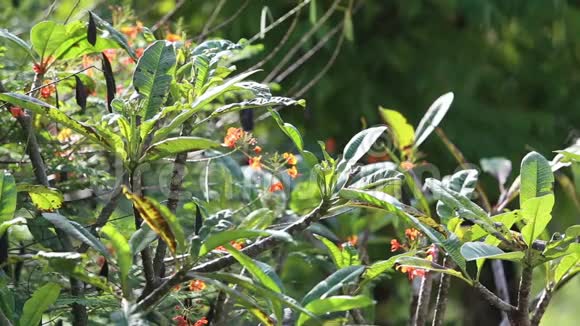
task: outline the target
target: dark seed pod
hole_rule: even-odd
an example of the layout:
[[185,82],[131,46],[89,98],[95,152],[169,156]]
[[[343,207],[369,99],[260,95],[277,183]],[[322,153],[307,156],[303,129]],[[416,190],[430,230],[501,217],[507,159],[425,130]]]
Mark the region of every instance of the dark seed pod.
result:
[[110,114],[112,112],[111,103],[115,96],[116,90],[116,86],[113,73],[110,62],[104,53],[102,53],[102,68],[104,75],[106,83],[107,91],[107,108]]
[[245,109],[240,111],[240,119],[243,130],[248,132],[253,130],[254,126],[254,117],[253,110],[249,109]]
[[96,44],[97,34],[97,30],[96,25],[94,21],[93,16],[91,12],[89,12],[89,22],[87,32],[87,40],[90,44],[94,46]]
[[99,276],[103,277],[107,279],[108,279],[109,271],[108,262],[109,261],[105,260],[99,272]]
[[75,79],[76,83],[75,90],[76,91],[75,95],[76,103],[80,106],[82,110],[81,112],[83,112],[86,110],[86,106],[88,94],[88,90],[86,86],[83,84],[81,79],[76,75],[75,74]]

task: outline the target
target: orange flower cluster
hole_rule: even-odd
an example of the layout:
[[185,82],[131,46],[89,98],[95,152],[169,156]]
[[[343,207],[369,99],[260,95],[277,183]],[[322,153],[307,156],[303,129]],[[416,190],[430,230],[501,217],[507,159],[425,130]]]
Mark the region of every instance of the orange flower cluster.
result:
[[[397,239],[392,239],[390,242],[391,248],[391,252],[402,250],[406,251],[410,249],[415,249],[419,244],[418,240],[422,235],[418,230],[413,228],[405,229],[405,236],[408,240],[408,245],[400,243]],[[422,277],[426,274],[426,270],[405,266],[398,265],[395,269],[408,275],[409,281],[417,277]],[[435,258],[436,250],[432,244],[426,252],[427,254],[426,259],[431,261]]]
[[129,26],[121,27],[121,32],[127,36],[129,40],[129,41],[134,40],[143,29],[143,25],[141,21],[137,21],[135,26]]
[[50,98],[52,94],[56,91],[56,88],[54,84],[50,84],[50,81],[46,81],[43,83],[47,86],[45,86],[40,89],[40,93],[41,97],[45,99]]
[[176,326],[201,326],[208,325],[209,321],[208,320],[205,316],[198,320],[194,323],[190,323],[185,315],[178,315],[171,319],[175,321],[176,321]]
[[180,35],[169,32],[166,36],[166,40],[171,42],[175,42],[183,40],[182,39],[182,37]]
[[256,156],[254,157],[250,157],[249,160],[249,166],[254,169],[259,170],[261,169],[261,160],[262,156]]
[[45,59],[45,60],[38,63],[33,64],[33,71],[37,74],[41,75],[46,73],[48,67],[53,60],[54,62],[54,57],[51,56]]
[[207,325],[209,322],[205,316],[195,322],[193,325],[194,326],[200,326]]
[[244,132],[241,128],[237,128],[230,127],[227,131],[226,135],[224,139],[224,143],[223,145],[230,148],[235,148],[238,141],[244,137]]
[[200,280],[191,280],[189,284],[189,289],[192,291],[196,292],[203,291],[206,287],[206,283]]
[[293,179],[295,179],[298,175],[298,171],[296,167],[297,161],[297,159],[294,154],[286,152],[282,156],[285,161],[286,164],[290,165],[290,166],[287,170],[288,175]]
[[357,245],[358,241],[358,236],[356,235],[350,235],[352,236],[348,236],[346,240],[348,240],[347,241],[341,244],[340,248],[343,249],[347,246],[349,245],[354,247],[355,246]]

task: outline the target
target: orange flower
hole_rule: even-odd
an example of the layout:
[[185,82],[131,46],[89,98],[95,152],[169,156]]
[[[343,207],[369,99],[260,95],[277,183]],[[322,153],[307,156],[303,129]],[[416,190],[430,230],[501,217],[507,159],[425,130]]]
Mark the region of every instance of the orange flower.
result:
[[143,29],[143,24],[139,21],[137,21],[135,26],[129,26],[121,27],[121,32],[127,36],[130,40],[136,38],[139,32],[140,33]]
[[420,233],[417,229],[411,228],[405,230],[405,236],[410,239],[409,240],[413,241],[417,239],[420,235]]
[[262,148],[259,146],[255,146],[253,150],[256,154],[260,154],[262,152]]
[[329,138],[325,141],[325,147],[327,152],[330,153],[334,153],[336,150],[336,141],[333,137]]
[[10,108],[10,112],[11,114],[14,118],[18,118],[23,116],[25,115],[25,111],[22,108],[14,106]]
[[249,166],[254,169],[259,170],[261,169],[261,156],[254,156],[256,157],[251,157],[249,160]]
[[166,40],[171,42],[175,42],[180,41],[182,40],[181,36],[176,34],[170,33],[169,32],[166,36]]
[[172,290],[175,292],[176,292],[180,291],[181,287],[181,285],[179,284],[175,286],[174,286]]
[[394,252],[403,248],[403,246],[399,243],[397,239],[392,239],[390,243],[391,243],[391,252]]
[[194,324],[194,326],[200,326],[207,325],[209,322],[205,316],[203,317],[199,320],[197,320]]
[[422,269],[418,269],[406,266],[402,266],[400,265],[396,267],[396,270],[398,270],[402,272],[403,273],[407,273],[409,280],[413,280],[415,276],[416,277],[424,277],[426,272],[426,271]]
[[273,184],[272,184],[269,189],[269,192],[273,192],[280,191],[284,190],[284,187],[282,183],[281,182],[277,182]]
[[235,249],[240,250],[244,248],[244,243],[242,242],[236,242],[232,241],[231,243],[232,245]]
[[405,162],[401,162],[400,167],[401,165],[401,168],[407,171],[413,169],[415,166],[412,162],[408,161],[403,161]]
[[287,170],[288,175],[293,179],[295,179],[298,175],[298,171],[296,167],[297,166],[293,166]]
[[356,235],[352,235],[348,237],[347,238],[347,242],[354,246],[356,246],[358,242],[358,236]]
[[137,58],[143,57],[142,56],[143,54],[145,49],[143,48],[138,48],[135,50],[135,54]]
[[189,288],[191,291],[198,292],[203,290],[206,288],[206,284],[203,281],[199,280],[191,280],[189,284]]
[[[47,85],[41,88],[40,93],[41,97],[45,99],[49,98],[56,89],[54,85],[55,84],[51,84],[50,83],[50,81],[45,81],[45,85]],[[50,84],[49,86],[46,84]]]
[[219,246],[214,249],[214,250],[218,251],[227,252],[227,249],[223,246]]
[[390,160],[390,159],[389,155],[386,154],[381,156],[377,156],[369,155],[367,158],[367,162],[370,163],[376,163]]
[[244,133],[244,131],[240,128],[229,128],[226,135],[224,139],[224,145],[230,148],[234,148],[236,146],[236,142],[243,137]]
[[295,165],[297,164],[297,160],[295,156],[291,153],[283,153],[283,157],[286,161],[286,163],[291,165]]

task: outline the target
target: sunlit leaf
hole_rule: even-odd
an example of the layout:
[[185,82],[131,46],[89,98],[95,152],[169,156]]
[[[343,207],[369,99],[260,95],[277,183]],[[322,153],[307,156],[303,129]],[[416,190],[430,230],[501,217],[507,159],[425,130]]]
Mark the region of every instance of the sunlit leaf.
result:
[[181,137],[169,138],[151,145],[145,152],[143,156],[140,160],[141,162],[154,161],[168,156],[172,156],[180,153],[207,149],[219,147],[219,143],[209,139],[191,136],[185,136]]
[[127,198],[131,201],[143,220],[147,223],[152,230],[156,232],[167,245],[172,254],[176,255],[177,251],[183,251],[185,248],[185,237],[181,226],[176,218],[166,206],[161,205],[152,198],[140,196],[132,193],[126,188],[123,188],[123,192]]
[[522,229],[521,233],[527,244],[529,245],[540,236],[547,226],[552,217],[551,212],[554,205],[555,199],[553,194],[548,194],[543,196],[530,198],[524,201],[522,207],[522,214],[524,219],[527,223]]
[[16,207],[17,192],[14,177],[6,171],[2,171],[4,172],[0,172],[0,223],[8,221],[13,218]]
[[452,103],[454,98],[454,93],[450,92],[443,95],[436,100],[429,108],[425,114],[417,127],[415,131],[415,139],[414,146],[419,147],[439,124],[442,120],[446,114],[450,107]]
[[529,199],[546,195],[552,193],[554,178],[549,161],[537,152],[531,152],[522,159],[520,174],[521,175],[520,198],[520,207],[523,207],[524,203]]
[[262,236],[273,236],[290,242],[292,240],[291,236],[287,233],[282,231],[270,230],[262,230],[240,229],[235,230],[228,230],[216,233],[210,234],[204,241],[199,253],[200,257],[206,254],[212,250],[218,247],[228,243],[231,241],[242,239],[250,239]]
[[[321,315],[333,312],[346,311],[363,308],[374,304],[374,302],[371,298],[361,295],[356,296],[334,296],[322,299],[317,299],[312,301],[305,306],[306,309],[317,315]],[[306,314],[301,314],[296,323],[297,326],[303,325],[311,319]]]
[[112,224],[106,224],[100,231],[107,236],[111,242],[115,250],[115,254],[117,259],[117,264],[119,268],[121,285],[122,285],[123,293],[125,298],[130,298],[131,296],[129,281],[129,274],[132,264],[132,256],[131,249],[127,240]]
[[379,112],[381,117],[386,124],[390,127],[389,131],[393,134],[395,143],[398,149],[403,153],[413,145],[414,141],[415,134],[413,126],[409,124],[404,116],[400,113],[394,110],[387,109],[379,106]]
[[522,260],[524,256],[524,252],[517,251],[513,252],[505,252],[495,246],[482,242],[469,242],[464,244],[461,248],[461,253],[467,261],[471,261],[481,259],[494,259],[509,260],[518,262]]
[[64,199],[62,194],[56,189],[38,185],[18,184],[16,188],[18,192],[27,192],[36,208],[41,211],[46,212],[51,212],[60,208],[62,205]]

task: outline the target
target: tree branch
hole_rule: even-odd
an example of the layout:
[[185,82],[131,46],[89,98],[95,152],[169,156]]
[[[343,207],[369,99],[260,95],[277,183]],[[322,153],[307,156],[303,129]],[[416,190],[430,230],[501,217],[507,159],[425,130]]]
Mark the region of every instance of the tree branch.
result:
[[546,288],[542,291],[539,302],[536,305],[531,320],[531,326],[535,326],[539,325],[542,318],[552,297],[552,291]]
[[[137,303],[137,311],[146,311],[150,309],[170,291],[175,286],[181,283],[194,278],[197,273],[205,273],[217,271],[232,265],[238,261],[233,256],[228,254],[228,255],[206,262],[195,267],[190,270],[182,269],[167,279],[153,291]],[[327,211],[328,207],[326,203],[321,202],[319,206],[312,210],[311,212],[282,230],[292,235],[305,229],[312,223],[316,221]],[[249,257],[255,257],[264,252],[280,244],[282,240],[271,236],[258,241],[241,251]]]
[[508,313],[513,313],[517,311],[517,307],[514,306],[504,301],[489,290],[479,282],[475,281],[473,286],[489,303],[497,308],[502,311],[506,311]]
[[[450,284],[451,279],[451,275],[445,273],[441,273],[438,291],[436,301],[434,316],[432,326],[439,326],[443,325],[448,299],[448,295]],[[453,268],[453,263],[446,254],[443,260],[442,265],[449,268]]]

